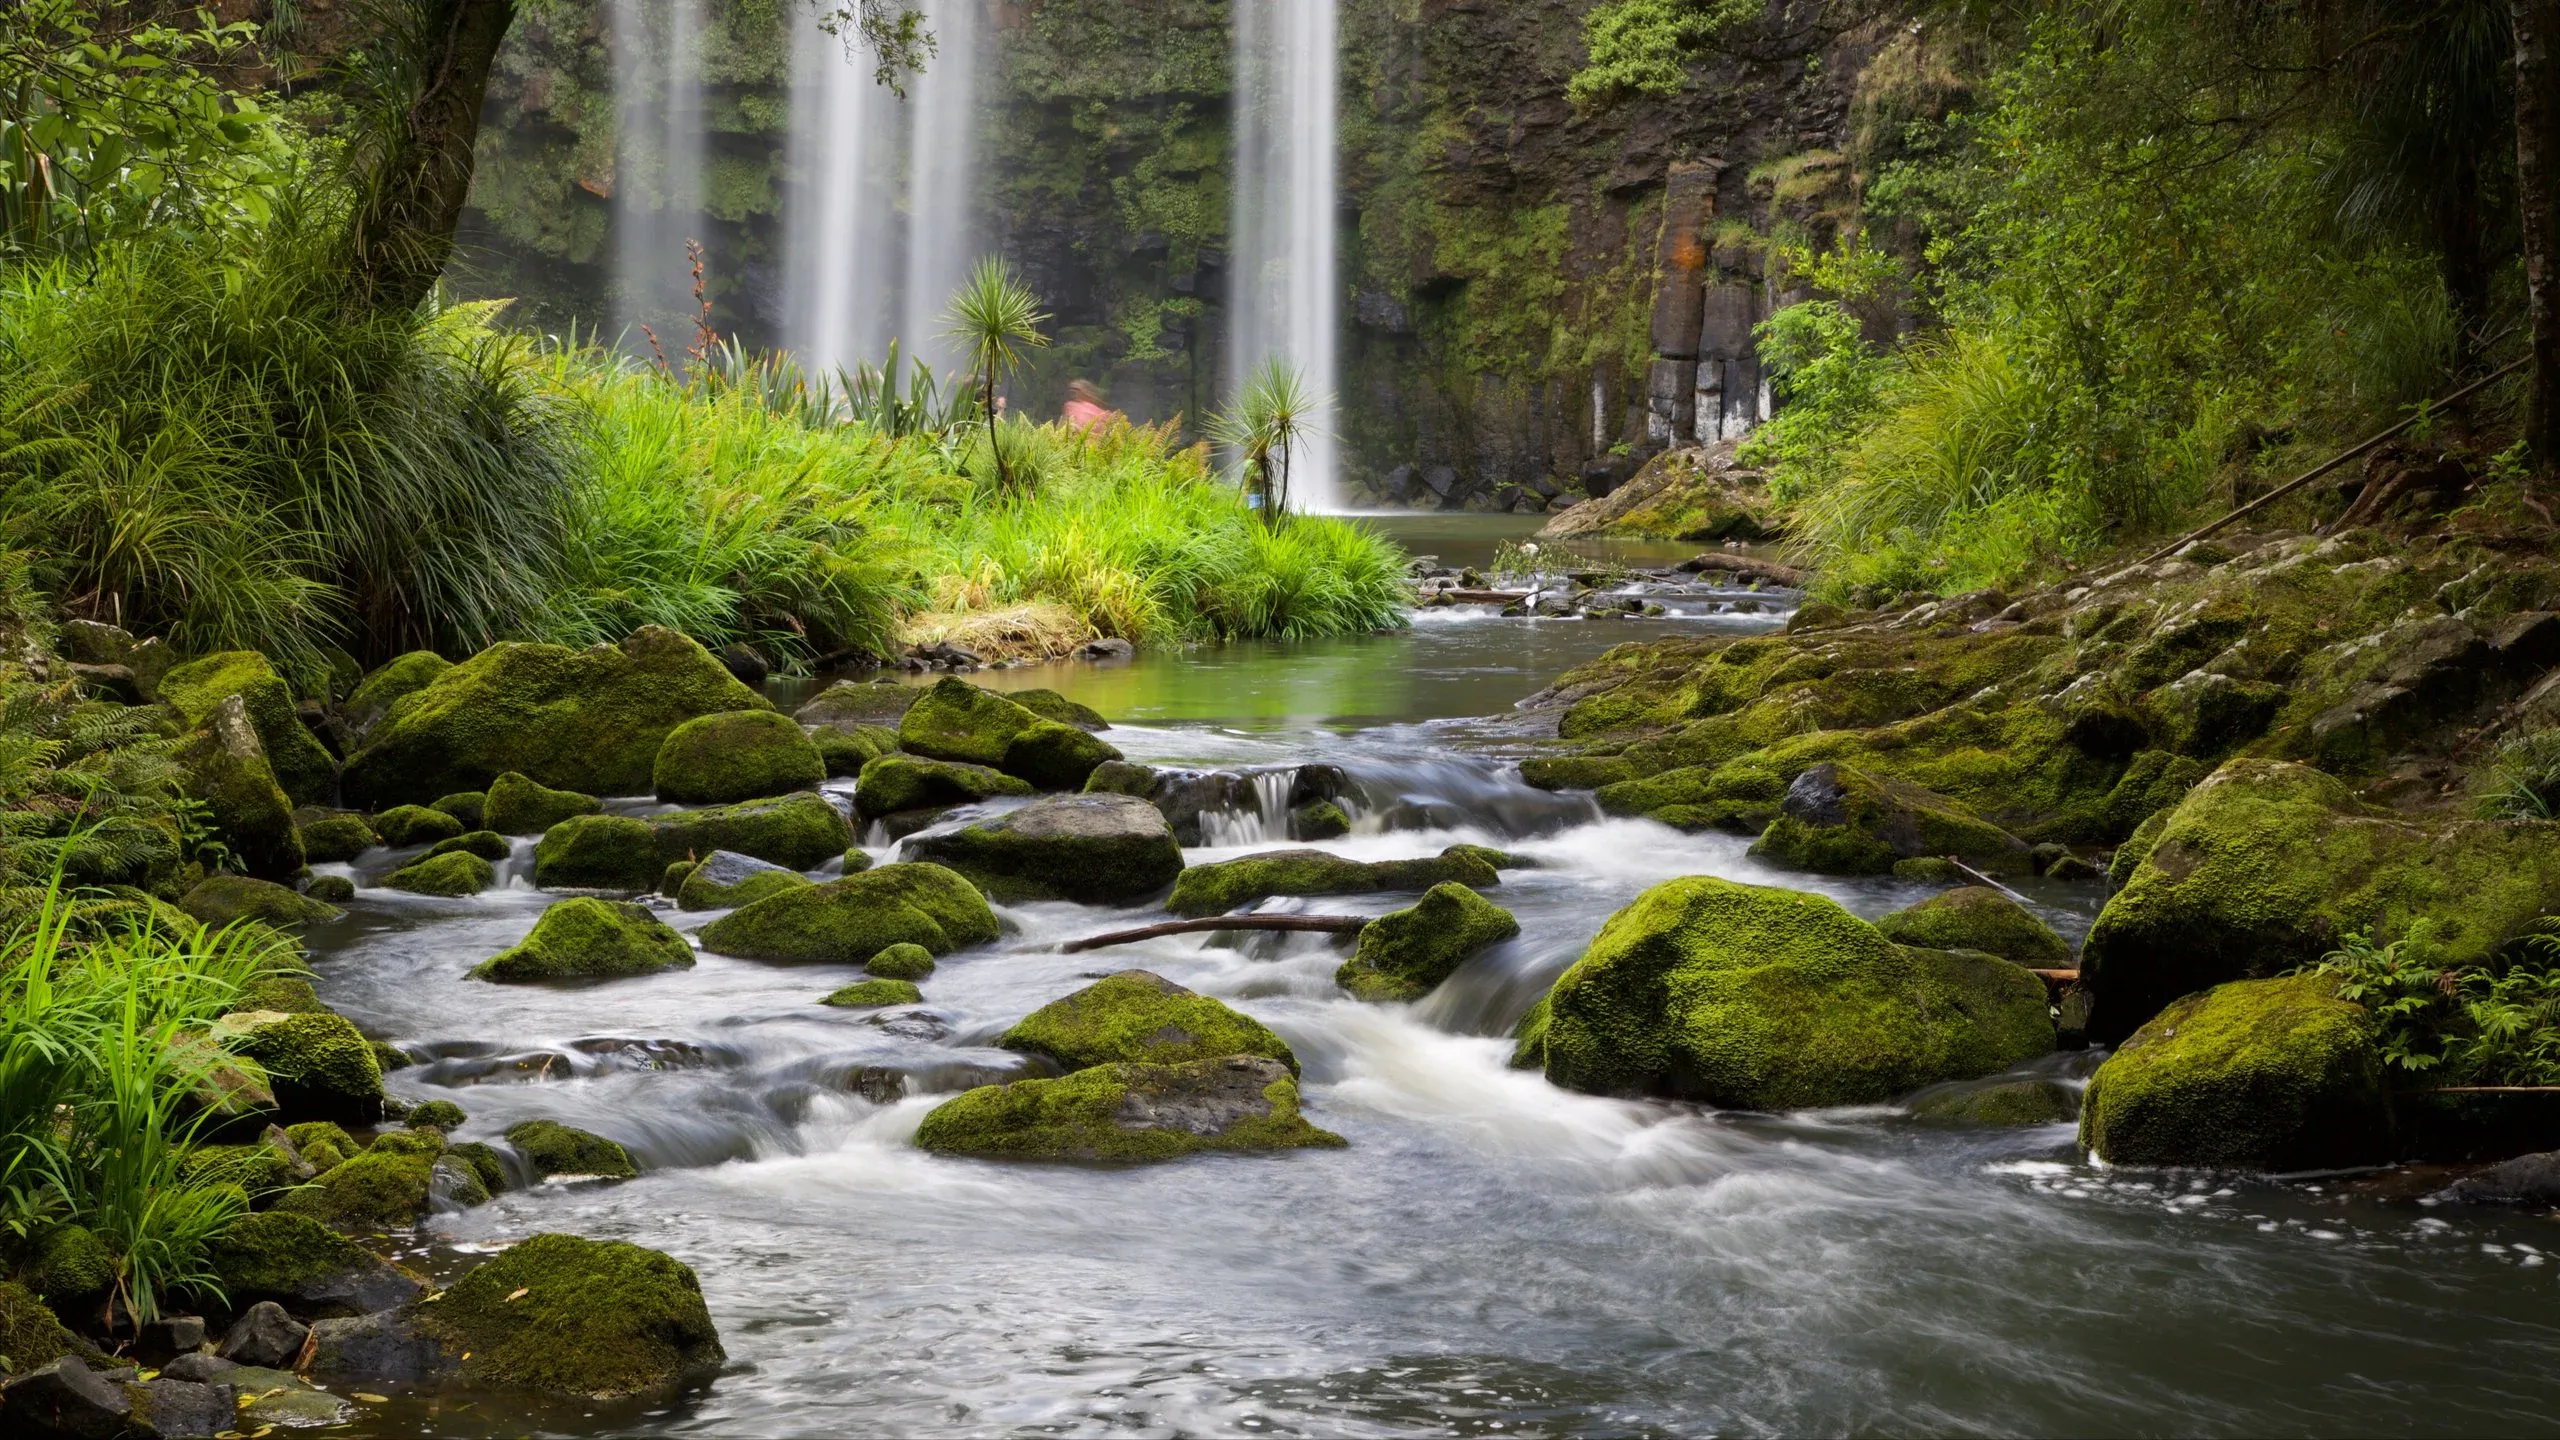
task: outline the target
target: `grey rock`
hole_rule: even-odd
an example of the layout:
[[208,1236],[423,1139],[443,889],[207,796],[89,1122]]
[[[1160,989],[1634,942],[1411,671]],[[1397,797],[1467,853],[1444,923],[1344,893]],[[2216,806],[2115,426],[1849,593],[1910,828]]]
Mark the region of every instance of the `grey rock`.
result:
[[1076,652],[1080,657],[1089,660],[1127,660],[1134,656],[1134,645],[1129,641],[1115,637],[1105,637],[1088,642]]
[[794,712],[793,719],[803,726],[822,726],[846,730],[865,724],[895,727],[918,696],[924,693],[920,688],[887,681],[841,682],[830,686]]
[[200,1352],[178,1355],[164,1367],[162,1373],[165,1377],[188,1381],[238,1383],[230,1378],[244,1368],[239,1362]]
[[311,1329],[293,1319],[279,1304],[263,1300],[247,1309],[224,1336],[217,1353],[223,1358],[238,1364],[273,1368],[289,1368],[301,1353]]
[[1116,903],[1142,898],[1168,886],[1184,866],[1179,845],[1164,815],[1149,801],[1108,792],[1047,796],[1017,810],[954,831],[916,837],[905,844],[905,858],[933,861],[960,872],[996,900],[1055,898],[1095,903]]
[[2516,1205],[2527,1206],[2560,1206],[2560,1152],[2543,1152],[2514,1158],[2466,1176],[2437,1194],[2436,1198],[2447,1203]]
[[313,1359],[308,1371],[315,1376],[396,1381],[436,1379],[457,1369],[460,1358],[448,1352],[441,1342],[425,1333],[405,1309],[394,1309],[352,1318],[320,1320],[313,1325]]
[[139,1398],[128,1418],[142,1434],[163,1437],[208,1437],[235,1430],[237,1422],[236,1391],[229,1383],[204,1383],[171,1378],[164,1375],[138,1385]]
[[0,1419],[13,1434],[78,1437],[82,1440],[110,1440],[133,1433],[132,1401],[123,1389],[98,1374],[76,1356],[66,1356],[9,1381],[0,1393]]

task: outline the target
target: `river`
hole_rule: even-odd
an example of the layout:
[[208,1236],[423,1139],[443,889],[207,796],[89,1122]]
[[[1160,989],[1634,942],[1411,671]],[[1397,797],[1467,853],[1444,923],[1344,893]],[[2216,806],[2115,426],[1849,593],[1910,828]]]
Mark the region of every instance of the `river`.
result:
[[[695,968],[579,990],[485,985],[463,972],[525,934],[547,901],[522,882],[459,902],[368,890],[312,938],[323,997],[421,1062],[390,1077],[399,1095],[461,1103],[467,1140],[546,1116],[623,1141],[647,1173],[628,1183],[552,1185],[432,1220],[411,1255],[433,1271],[541,1229],[660,1247],[696,1268],[732,1361],[711,1389],[669,1406],[528,1405],[521,1397],[394,1393],[360,1424],[365,1434],[1046,1435],[1424,1434],[2545,1432],[2560,1428],[2551,1221],[2432,1211],[2409,1176],[2272,1180],[2100,1171],[2076,1156],[2070,1128],[1931,1129],[1891,1106],[1778,1117],[1586,1098],[1506,1067],[1506,1030],[1613,910],[1659,879],[1705,873],[1819,891],[1870,917],[1913,901],[1928,887],[1778,874],[1746,858],[1746,841],[1603,818],[1586,798],[1525,788],[1510,761],[1536,745],[1541,722],[1512,708],[1563,669],[1625,639],[1776,624],[1768,612],[1615,621],[1521,620],[1439,611],[1395,637],[1147,654],[1130,663],[984,672],[990,686],[1053,685],[1116,720],[1107,737],[1137,761],[1244,768],[1342,764],[1361,792],[1358,832],[1326,847],[1367,859],[1427,853],[1466,839],[1535,856],[1493,893],[1523,928],[1413,1007],[1351,1002],[1330,979],[1341,956],[1319,936],[1263,936],[1239,950],[1184,936],[1070,957],[1056,942],[1138,923],[1153,912],[1060,904],[1008,906],[1002,942],[943,960],[918,1008],[844,1013],[815,1003],[856,972],[701,957]],[[1349,1148],[1102,1170],[928,1158],[907,1142],[934,1103],[1015,1068],[990,1042],[1020,1016],[1114,968],[1148,968],[1256,1015],[1298,1051],[1310,1119],[1347,1137]],[[1409,546],[1476,563],[1517,521],[1399,522]],[[2102,900],[2096,887],[2044,882],[2030,898],[2075,941]],[[1259,816],[1237,814],[1194,862],[1250,852]],[[1303,907],[1377,914],[1411,897],[1362,897]],[[2052,1056],[2032,1068],[2077,1081],[2095,1057]],[[376,851],[360,884],[404,858]]]

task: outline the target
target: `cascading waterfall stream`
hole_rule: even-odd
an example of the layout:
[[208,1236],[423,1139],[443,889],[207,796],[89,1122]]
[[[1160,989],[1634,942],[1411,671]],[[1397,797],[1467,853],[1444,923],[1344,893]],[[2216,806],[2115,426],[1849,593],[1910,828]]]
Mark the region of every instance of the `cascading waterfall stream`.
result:
[[1291,505],[1305,511],[1339,510],[1338,446],[1332,421],[1337,383],[1336,162],[1337,21],[1335,0],[1236,0],[1235,183],[1233,194],[1230,385],[1238,385],[1273,357],[1294,366],[1318,405],[1308,432],[1291,453],[1289,481]]
[[[699,228],[705,153],[701,55],[705,0],[611,0],[609,12],[615,68],[618,147],[613,188],[615,315],[624,327],[650,326],[671,356],[690,344],[691,280],[685,246]],[[624,343],[645,348],[648,340],[634,332]]]
[[954,370],[957,352],[943,335],[945,307],[978,258],[972,193],[977,177],[976,110],[980,61],[980,0],[924,0],[925,21],[938,40],[937,56],[910,87],[912,124],[908,150],[908,229],[898,333],[905,355],[931,363],[939,374]]

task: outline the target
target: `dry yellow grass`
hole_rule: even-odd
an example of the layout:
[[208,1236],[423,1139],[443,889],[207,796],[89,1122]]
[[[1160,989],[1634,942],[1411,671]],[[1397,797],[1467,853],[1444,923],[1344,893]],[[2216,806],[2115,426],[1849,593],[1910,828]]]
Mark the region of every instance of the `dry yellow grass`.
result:
[[1042,660],[1062,658],[1096,636],[1096,631],[1065,606],[1048,602],[1027,603],[980,609],[940,609],[914,614],[903,623],[898,636],[902,646],[931,645],[946,641],[990,661],[1018,659]]

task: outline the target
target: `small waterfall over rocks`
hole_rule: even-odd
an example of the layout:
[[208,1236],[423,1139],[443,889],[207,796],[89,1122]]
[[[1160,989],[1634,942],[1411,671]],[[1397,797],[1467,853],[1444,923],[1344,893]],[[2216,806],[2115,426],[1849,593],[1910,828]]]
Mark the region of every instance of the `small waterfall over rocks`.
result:
[[1332,419],[1337,381],[1337,39],[1336,0],[1236,0],[1234,146],[1230,386],[1241,386],[1257,367],[1275,357],[1294,366],[1318,405],[1313,424],[1291,459],[1291,504],[1304,511],[1339,510],[1338,439]]

